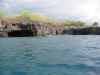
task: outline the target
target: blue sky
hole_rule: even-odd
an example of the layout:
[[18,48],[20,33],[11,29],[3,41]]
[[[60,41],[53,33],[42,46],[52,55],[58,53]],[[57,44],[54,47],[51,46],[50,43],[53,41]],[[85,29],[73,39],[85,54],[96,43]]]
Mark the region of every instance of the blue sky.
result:
[[23,10],[27,10],[32,13],[40,13],[46,16],[49,16],[55,18],[59,20],[80,20],[88,22],[99,21],[100,17],[100,0],[0,0],[0,9],[5,11],[8,15],[13,14],[20,13],[18,14],[22,13]]

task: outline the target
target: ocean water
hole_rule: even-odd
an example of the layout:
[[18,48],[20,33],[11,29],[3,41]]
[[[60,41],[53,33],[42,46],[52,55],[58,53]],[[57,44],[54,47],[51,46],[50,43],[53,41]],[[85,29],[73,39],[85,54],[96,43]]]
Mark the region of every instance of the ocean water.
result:
[[0,75],[100,75],[100,36],[84,36],[78,36],[72,35],[74,36],[68,35],[65,35],[61,36],[55,36],[37,37],[25,37],[7,38],[0,38]]

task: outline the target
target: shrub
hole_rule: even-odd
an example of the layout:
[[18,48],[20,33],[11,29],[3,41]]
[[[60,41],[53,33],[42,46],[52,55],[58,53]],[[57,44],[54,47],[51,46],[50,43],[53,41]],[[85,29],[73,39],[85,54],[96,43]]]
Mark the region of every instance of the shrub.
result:
[[76,26],[85,26],[85,23],[81,21],[67,21],[66,20],[65,25]]
[[5,12],[4,12],[0,10],[0,19],[4,20],[6,17]]
[[98,26],[100,24],[98,22],[94,22],[93,25],[94,26]]

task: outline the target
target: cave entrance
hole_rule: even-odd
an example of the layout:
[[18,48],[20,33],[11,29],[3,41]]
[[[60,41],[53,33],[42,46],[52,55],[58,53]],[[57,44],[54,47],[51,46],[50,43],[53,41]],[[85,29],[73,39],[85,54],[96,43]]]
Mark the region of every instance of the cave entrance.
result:
[[11,37],[29,37],[34,36],[33,31],[31,30],[14,30],[10,32],[8,32],[8,36]]

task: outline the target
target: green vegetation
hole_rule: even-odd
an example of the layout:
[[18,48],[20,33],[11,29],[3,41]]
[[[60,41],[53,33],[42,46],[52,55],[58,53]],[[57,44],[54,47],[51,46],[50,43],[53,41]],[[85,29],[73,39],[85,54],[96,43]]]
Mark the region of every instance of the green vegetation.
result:
[[72,26],[72,22],[70,21],[66,21],[65,24],[66,25],[70,26],[71,24]]
[[0,11],[0,19],[3,20],[7,17],[6,16],[4,12],[2,11]]
[[[68,20],[64,22],[60,22],[56,21],[57,20],[50,17],[45,17],[44,15],[40,14],[32,13],[32,14],[29,12],[25,10],[22,14],[17,14],[9,16],[5,16],[7,15],[2,11],[0,11],[0,19],[3,20],[5,19],[9,21],[10,20],[11,21],[15,21],[13,20],[18,21],[24,23],[28,22],[26,23],[28,23],[36,21],[43,22],[51,23],[56,24],[62,24],[66,26],[86,26],[86,23],[81,21],[70,21]],[[94,22],[93,25],[94,26],[98,26],[98,22]]]
[[31,21],[37,21],[50,22],[56,24],[57,23],[56,19],[50,18],[48,18],[44,16],[41,14],[30,14],[28,11],[24,11],[21,15],[17,14],[10,16],[8,16],[8,19],[13,19],[14,20],[25,21],[23,22],[28,21],[30,22]]
[[84,22],[80,21],[66,21],[64,24],[67,26],[85,26],[86,24]]
[[93,25],[94,26],[98,26],[100,24],[98,22],[94,22]]
[[4,20],[6,19],[6,16],[4,12],[2,11],[0,11],[0,26],[4,24]]

